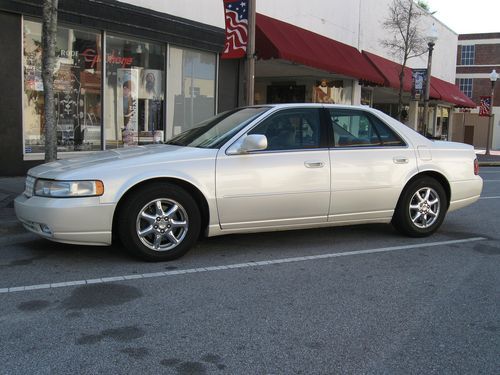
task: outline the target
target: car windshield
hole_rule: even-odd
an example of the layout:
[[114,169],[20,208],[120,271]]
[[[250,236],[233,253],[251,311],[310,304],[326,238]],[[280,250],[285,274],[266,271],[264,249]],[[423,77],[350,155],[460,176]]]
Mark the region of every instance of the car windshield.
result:
[[220,114],[201,123],[196,125],[197,126],[178,135],[166,142],[167,144],[192,147],[207,148],[219,148],[245,126],[258,116],[269,109],[269,107],[249,107],[228,111]]

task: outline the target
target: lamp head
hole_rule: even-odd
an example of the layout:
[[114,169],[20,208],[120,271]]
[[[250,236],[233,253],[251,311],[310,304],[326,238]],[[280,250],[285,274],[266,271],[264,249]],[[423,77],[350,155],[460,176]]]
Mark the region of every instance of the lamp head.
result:
[[429,29],[425,39],[429,45],[434,45],[435,43],[438,39],[438,34],[437,27],[436,29],[434,22],[431,27]]
[[496,82],[498,78],[498,74],[494,68],[493,70],[490,74],[489,76],[492,83]]

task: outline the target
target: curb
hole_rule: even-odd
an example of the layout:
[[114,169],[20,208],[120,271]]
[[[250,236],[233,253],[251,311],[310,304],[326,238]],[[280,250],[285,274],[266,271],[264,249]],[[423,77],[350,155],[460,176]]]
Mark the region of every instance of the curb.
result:
[[498,161],[479,161],[479,163],[478,163],[480,167],[498,167],[500,166],[500,162]]

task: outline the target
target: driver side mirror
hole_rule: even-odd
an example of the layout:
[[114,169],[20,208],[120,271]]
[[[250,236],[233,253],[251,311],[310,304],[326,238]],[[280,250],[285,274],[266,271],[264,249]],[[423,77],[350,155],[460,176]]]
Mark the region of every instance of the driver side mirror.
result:
[[268,146],[267,136],[260,134],[251,134],[243,137],[239,140],[232,146],[228,149],[227,154],[242,154],[247,153],[253,151],[258,151],[265,150]]

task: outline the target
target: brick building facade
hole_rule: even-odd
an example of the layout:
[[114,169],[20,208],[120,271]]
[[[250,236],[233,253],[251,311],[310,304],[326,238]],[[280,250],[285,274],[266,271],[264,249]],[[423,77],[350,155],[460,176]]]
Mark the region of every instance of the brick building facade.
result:
[[[486,96],[490,94],[491,86],[489,75],[493,69],[500,73],[500,33],[481,33],[479,34],[461,34],[458,38],[456,82],[460,89],[479,105],[480,101],[480,96]],[[495,86],[495,96],[500,102],[500,83]]]
[[[462,34],[458,36],[458,41],[456,61],[456,83],[462,91],[468,96],[479,106],[481,96],[489,96],[491,92],[491,86],[490,75],[493,69],[500,73],[500,32],[491,33]],[[486,148],[488,127],[492,130],[490,147],[494,150],[500,149],[500,81],[495,84],[495,97],[493,105],[493,120],[491,125],[489,117],[480,117],[478,113],[478,107],[470,113],[455,113],[452,140],[473,144],[477,148]]]

